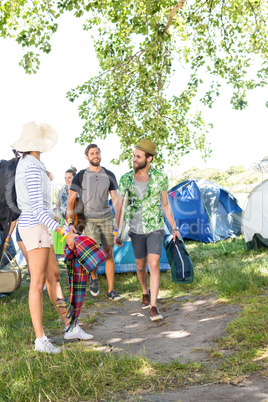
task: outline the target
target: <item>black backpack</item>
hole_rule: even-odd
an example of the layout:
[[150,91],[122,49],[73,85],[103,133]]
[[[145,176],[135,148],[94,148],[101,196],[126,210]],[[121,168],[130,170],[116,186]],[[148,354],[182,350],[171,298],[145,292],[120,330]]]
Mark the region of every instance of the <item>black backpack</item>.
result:
[[17,220],[20,214],[20,211],[17,205],[17,201],[15,187],[15,175],[17,166],[19,159],[19,154],[15,151],[13,151],[15,155],[14,159],[8,160],[0,160],[0,230],[3,231],[2,241],[0,247],[0,259],[1,261],[5,241],[10,229],[11,222]]
[[86,170],[87,169],[80,170],[77,174],[79,178],[80,187],[77,192],[78,192],[78,195],[75,202],[74,209],[74,226],[77,231],[78,234],[82,234],[83,231],[85,227],[84,204],[83,206],[82,197],[82,193],[81,191],[83,176]]
[[171,266],[171,270],[172,280],[175,283],[183,283],[187,284],[192,282],[194,278],[194,269],[193,264],[183,241],[182,237],[176,239],[175,243],[174,243],[172,234],[165,234],[164,237],[163,244],[166,251],[167,258],[170,266]]

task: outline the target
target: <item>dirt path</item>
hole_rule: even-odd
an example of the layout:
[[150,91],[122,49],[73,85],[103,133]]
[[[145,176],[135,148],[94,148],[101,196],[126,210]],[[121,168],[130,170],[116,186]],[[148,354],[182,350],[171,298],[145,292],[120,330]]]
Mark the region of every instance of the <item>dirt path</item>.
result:
[[118,303],[101,301],[100,304],[89,309],[84,308],[80,318],[83,322],[83,316],[94,316],[96,320],[89,332],[95,336],[91,344],[99,345],[100,349],[121,353],[125,351],[137,356],[146,356],[152,361],[164,363],[177,358],[182,364],[191,360],[208,361],[207,350],[214,346],[214,339],[223,335],[228,322],[234,320],[240,311],[240,307],[236,305],[227,305],[219,302],[213,297],[184,302],[182,298],[175,300],[163,299],[158,301],[158,307],[164,317],[164,321],[151,322],[149,318],[149,310],[142,310],[140,306],[140,300],[125,300]]
[[[191,298],[190,302],[189,298],[167,299],[158,299],[158,306],[165,319],[160,322],[151,322],[149,318],[149,311],[140,309],[140,300],[124,300],[117,303],[110,301],[101,301],[88,309],[85,305],[79,321],[83,321],[83,317],[93,316],[95,320],[91,328],[84,326],[87,331],[94,335],[94,339],[88,342],[89,346],[93,344],[102,352],[111,351],[115,353],[130,353],[137,356],[145,356],[152,361],[165,363],[177,358],[182,364],[190,361],[197,361],[216,367],[219,362],[210,358],[207,351],[214,346],[215,339],[224,335],[228,322],[235,320],[241,310],[238,305],[228,305],[220,302],[215,298]],[[245,376],[241,381],[235,384],[213,384],[202,386],[194,386],[175,391],[131,397],[128,395],[127,400],[132,401],[170,402],[177,401],[189,402],[202,401],[230,401],[253,402],[257,401],[268,402],[268,381],[267,372],[261,373],[254,373],[249,376]],[[229,352],[221,349],[222,353],[226,354]]]
[[266,375],[262,372],[257,372],[245,377],[239,384],[211,384],[203,386],[195,386],[181,390],[170,392],[160,393],[153,395],[145,395],[139,400],[151,402],[179,402],[177,401],[186,402],[205,402],[209,401],[213,402],[220,401],[258,402],[268,402],[268,386],[267,371]]

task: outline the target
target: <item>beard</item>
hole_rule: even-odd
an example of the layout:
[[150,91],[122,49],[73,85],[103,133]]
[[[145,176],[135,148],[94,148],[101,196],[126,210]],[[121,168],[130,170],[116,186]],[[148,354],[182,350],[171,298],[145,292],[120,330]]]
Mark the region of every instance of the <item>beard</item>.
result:
[[96,167],[100,166],[101,159],[100,161],[100,158],[97,162],[90,160],[89,161],[92,166]]
[[133,164],[133,168],[136,174],[139,170],[140,170],[146,167],[147,163],[147,162],[146,158],[145,161],[143,161],[135,165],[135,167]]

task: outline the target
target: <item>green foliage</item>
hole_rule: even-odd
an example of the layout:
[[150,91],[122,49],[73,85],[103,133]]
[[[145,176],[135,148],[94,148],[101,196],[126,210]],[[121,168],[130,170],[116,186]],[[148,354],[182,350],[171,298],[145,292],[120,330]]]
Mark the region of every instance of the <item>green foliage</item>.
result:
[[[5,1],[3,5],[0,5],[0,37],[11,37],[15,38],[17,43],[26,48],[35,48],[45,53],[49,53],[51,50],[50,40],[52,34],[56,32],[57,28],[56,18],[60,15],[57,9],[55,2],[46,0],[47,1],[39,1],[29,2],[25,0],[14,1]],[[36,73],[39,68],[39,54],[34,52],[30,51],[26,52],[19,64],[23,67],[27,74]]]
[[211,181],[216,183],[222,186],[228,190],[233,193],[248,193],[255,187],[257,183],[260,183],[267,178],[267,168],[266,170],[267,163],[263,161],[262,166],[262,170],[259,166],[259,163],[253,165],[251,169],[246,170],[243,166],[232,166],[227,169],[224,172],[214,168],[209,168],[201,170],[197,168],[192,168],[182,173],[182,175],[175,178],[172,182],[172,187],[186,180],[191,180],[202,179]]
[[221,172],[217,169],[213,168],[208,168],[201,170],[197,168],[191,168],[183,173],[181,176],[176,179],[176,184],[173,185],[175,185],[180,183],[186,180],[193,180],[202,179],[211,181],[216,182],[219,184],[223,184],[226,180],[227,176],[226,172]]
[[[211,108],[220,94],[222,84],[226,83],[234,90],[230,100],[234,109],[243,110],[247,105],[247,94],[250,89],[267,86],[268,68],[268,42],[267,27],[268,3],[262,0],[205,0],[179,1],[171,11],[171,1],[163,0],[158,1],[148,0],[135,2],[128,0],[93,0],[31,1],[21,0],[17,1],[5,1],[0,8],[0,35],[4,37],[14,37],[19,44],[30,49],[20,63],[27,73],[35,73],[38,68],[38,55],[30,48],[34,48],[46,53],[50,53],[50,37],[57,29],[57,17],[66,12],[72,12],[76,18],[83,16],[84,30],[94,30],[95,49],[99,62],[100,74],[68,92],[67,96],[70,102],[80,98],[79,115],[84,121],[83,131],[77,141],[83,144],[98,138],[104,139],[116,132],[120,139],[122,152],[115,164],[131,158],[131,146],[144,136],[155,141],[160,151],[156,159],[156,164],[162,164],[164,159],[171,164],[176,164],[182,156],[194,149],[200,150],[204,158],[211,152],[206,142],[207,126],[200,111],[204,105]],[[169,88],[176,78],[179,87]]]
[[230,175],[238,174],[241,173],[245,172],[245,170],[244,166],[232,166],[228,168],[226,172]]

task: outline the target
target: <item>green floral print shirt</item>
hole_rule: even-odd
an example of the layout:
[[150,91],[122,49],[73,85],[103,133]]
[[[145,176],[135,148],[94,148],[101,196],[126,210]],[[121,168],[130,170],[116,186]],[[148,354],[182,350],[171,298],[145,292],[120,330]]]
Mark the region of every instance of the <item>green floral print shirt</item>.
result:
[[164,220],[161,207],[160,197],[162,192],[168,189],[168,179],[166,175],[150,166],[148,173],[150,177],[147,187],[146,194],[142,200],[138,198],[134,191],[134,169],[122,176],[119,182],[119,188],[118,190],[120,195],[124,196],[127,189],[128,189],[130,193],[128,206],[127,206],[124,219],[129,224],[137,211],[142,207],[142,223],[145,234],[164,227]]

